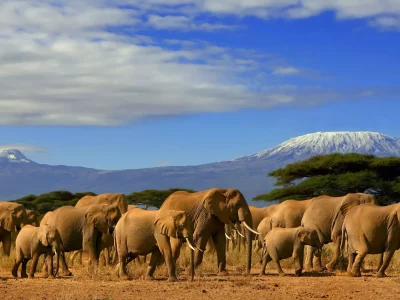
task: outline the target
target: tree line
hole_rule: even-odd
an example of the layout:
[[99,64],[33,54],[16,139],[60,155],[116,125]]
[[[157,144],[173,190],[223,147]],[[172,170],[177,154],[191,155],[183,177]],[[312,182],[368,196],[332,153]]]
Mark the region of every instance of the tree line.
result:
[[[44,214],[49,211],[52,211],[62,206],[75,206],[78,200],[87,195],[96,195],[96,193],[90,192],[84,192],[74,193],[63,190],[55,191],[38,195],[31,194],[27,196],[14,200],[13,201],[24,205],[25,208],[37,211],[41,214]],[[196,192],[192,189],[172,188],[165,190],[146,190],[139,192],[134,192],[126,195],[128,203],[140,206],[146,209],[150,207],[159,208],[167,197],[174,192],[180,190],[191,192]]]
[[335,154],[315,156],[306,160],[286,165],[285,167],[272,171],[267,175],[276,178],[275,186],[278,187],[268,193],[259,195],[253,199],[257,201],[283,201],[289,199],[300,200],[309,199],[320,195],[343,196],[348,193],[367,192],[374,194],[380,204],[387,204],[400,202],[400,158],[394,157],[378,157],[371,155],[352,154]]

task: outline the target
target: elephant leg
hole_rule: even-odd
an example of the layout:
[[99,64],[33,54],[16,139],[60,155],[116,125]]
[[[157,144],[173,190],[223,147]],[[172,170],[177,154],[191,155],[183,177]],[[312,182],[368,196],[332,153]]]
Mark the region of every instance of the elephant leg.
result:
[[322,265],[322,248],[321,251],[321,255],[317,256],[314,255],[314,249],[311,249],[311,255],[313,258],[313,270],[316,272],[321,272],[326,270],[326,267]]
[[269,255],[275,263],[277,265],[279,276],[285,276],[285,274],[280,264],[280,258],[278,253],[276,249],[277,248],[272,248],[271,251],[267,252],[269,253]]
[[168,272],[169,276],[168,280],[171,281],[177,281],[176,273],[176,269],[175,262],[173,256],[170,242],[170,238],[157,232],[156,232],[155,236],[156,236],[157,243],[167,265]]
[[162,259],[162,255],[159,249],[158,248],[152,252],[149,264],[146,275],[146,279],[149,280],[154,280],[154,272],[157,266]]
[[43,254],[44,260],[41,272],[45,274],[49,273],[48,272],[47,263],[47,258],[46,260],[47,256],[47,255],[45,252],[44,256]]
[[10,256],[11,246],[11,234],[12,233],[8,232],[3,235],[3,251],[5,255],[9,257]]
[[262,275],[266,275],[265,271],[266,269],[267,264],[272,260],[269,254],[268,253],[267,251],[262,259],[262,267],[260,272],[260,276]]
[[348,263],[347,272],[349,276],[353,276],[352,275],[351,271],[353,266],[356,255],[356,253],[349,253],[348,256]]
[[[63,252],[61,253],[60,254],[61,266],[62,272],[61,274],[65,276],[72,276],[72,274],[68,268],[67,264],[66,263],[65,253]],[[49,266],[48,267],[49,269]]]
[[127,261],[127,254],[125,253],[119,253],[118,256],[118,264],[117,268],[119,268],[119,272],[118,273],[120,278],[125,279],[125,280],[129,279],[129,277],[126,271]]
[[340,254],[340,239],[335,239],[333,242],[333,257],[331,261],[326,265],[327,270],[330,271],[334,271],[336,265],[338,261]]
[[55,278],[54,274],[53,261],[53,256],[52,254],[48,254],[47,257],[47,263],[49,267],[48,270],[48,276],[51,278]]
[[226,241],[225,232],[223,231],[219,231],[216,235],[212,237],[215,247],[217,255],[218,271],[218,275],[226,275],[228,274],[226,268]]
[[313,250],[311,246],[306,245],[305,248],[305,262],[304,267],[305,271],[310,272],[313,270],[312,260],[312,256]]
[[18,274],[18,269],[20,265],[23,260],[23,256],[20,254],[16,257],[15,263],[12,270],[12,274],[16,279],[18,275],[17,272]]
[[347,275],[358,277],[362,276],[361,275],[360,268],[362,263],[368,252],[368,250],[366,249],[361,249],[363,250],[358,250],[358,252],[356,256],[352,267],[351,274],[349,274]]
[[[32,258],[32,262],[31,269],[29,274],[29,278],[34,278],[34,274],[36,271],[38,261],[39,257],[40,256],[36,253],[35,253]],[[48,269],[52,271],[52,267],[50,264]]]
[[384,254],[382,253],[378,255],[380,256],[379,257],[378,266],[376,270],[376,273],[378,273],[381,268],[383,264],[383,258]]
[[393,256],[395,251],[391,250],[390,250],[383,253],[383,262],[380,268],[377,273],[377,277],[386,277],[386,276],[385,272]]
[[26,271],[27,264],[29,260],[30,259],[23,259],[22,261],[21,274],[21,278],[28,278],[27,272]]
[[296,276],[301,276],[302,271],[303,267],[304,251],[300,250],[299,252],[294,253],[293,258],[296,266],[295,273]]

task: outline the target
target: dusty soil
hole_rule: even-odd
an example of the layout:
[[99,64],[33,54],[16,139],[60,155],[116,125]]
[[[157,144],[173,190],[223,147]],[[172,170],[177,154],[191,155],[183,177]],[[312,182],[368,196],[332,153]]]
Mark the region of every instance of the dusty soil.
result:
[[146,281],[142,279],[136,279],[128,281],[122,281],[109,275],[96,279],[92,279],[86,274],[76,274],[72,277],[65,277],[54,279],[41,278],[41,273],[37,273],[35,279],[15,279],[4,270],[0,270],[0,299],[164,299],[236,299],[330,299],[334,300],[351,299],[400,299],[400,277],[390,276],[380,279],[368,274],[360,278],[351,278],[342,273],[335,274],[331,273],[306,273],[301,277],[291,276],[291,270],[287,270],[289,274],[285,277],[278,277],[274,269],[269,270],[269,276],[258,277],[256,268],[251,276],[244,276],[235,270],[229,270],[229,275],[223,277],[210,274],[197,276],[194,282],[189,281],[184,274],[179,275],[180,282],[174,283],[167,282],[164,274],[156,274],[159,280],[151,281]]

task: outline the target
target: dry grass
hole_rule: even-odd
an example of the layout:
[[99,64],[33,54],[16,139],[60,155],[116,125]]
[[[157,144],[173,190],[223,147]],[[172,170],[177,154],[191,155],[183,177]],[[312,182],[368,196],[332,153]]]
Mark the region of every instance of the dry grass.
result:
[[[236,249],[227,252],[227,264],[231,270],[235,270],[235,273],[244,274],[246,269],[246,250],[242,248],[240,252]],[[196,271],[196,276],[202,277],[216,275],[217,271],[217,260],[215,252],[205,252],[203,262]],[[140,258],[141,262],[135,260],[128,265],[128,273],[131,279],[144,279],[150,257],[148,254],[146,263],[143,262],[143,257]],[[83,278],[93,278],[87,269],[87,258],[85,254],[83,256],[83,264],[77,258],[72,266],[67,260],[67,262],[76,279]],[[97,279],[102,280],[119,280],[116,271],[115,266],[104,266],[104,258],[100,256],[99,271]],[[177,277],[186,276],[185,269],[189,265],[190,259],[190,254],[188,248],[184,246],[177,263]],[[0,270],[11,272],[15,259],[15,249],[12,249],[10,257],[6,257],[0,250]],[[392,276],[396,276],[400,275],[400,253],[396,252],[387,270]],[[364,268],[364,272],[370,272],[376,269],[378,262],[378,255],[368,255],[365,260]],[[281,261],[281,265],[289,274],[294,273],[294,260],[290,258]],[[332,251],[330,245],[324,247],[323,254],[323,263],[326,264],[332,258]],[[260,267],[260,252],[257,253],[253,252],[252,266],[253,270],[258,270]],[[156,269],[155,277],[168,277],[166,265],[163,264]],[[267,266],[267,274],[277,274],[276,266],[274,262],[270,262]],[[346,259],[340,259],[337,272],[345,271]],[[42,257],[38,262],[37,272],[40,273],[43,263]],[[30,271],[31,260],[26,269]],[[67,252],[67,259],[71,255]]]

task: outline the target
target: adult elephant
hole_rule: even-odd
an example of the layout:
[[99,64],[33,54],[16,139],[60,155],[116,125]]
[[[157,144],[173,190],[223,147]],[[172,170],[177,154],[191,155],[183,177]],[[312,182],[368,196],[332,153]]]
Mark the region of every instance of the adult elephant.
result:
[[124,214],[128,209],[128,205],[127,200],[125,195],[121,193],[103,193],[105,194],[100,194],[95,196],[89,195],[87,195],[82,198],[76,203],[75,207],[85,207],[92,204],[100,204],[117,205],[120,210],[121,214]]
[[385,272],[396,250],[400,249],[400,204],[395,204],[381,207],[369,204],[365,204],[352,208],[345,217],[342,228],[342,234],[341,249],[347,244],[347,252],[349,262],[347,272],[349,276],[361,276],[360,268],[364,259],[367,254],[383,254],[383,259],[378,266],[377,277],[386,277]]
[[[334,247],[332,260],[327,264],[326,269],[332,271],[336,265],[340,254],[340,242],[341,238],[343,221],[348,211],[352,208],[358,205],[367,203],[378,204],[374,196],[372,195],[361,193],[350,193],[341,197],[333,197],[324,195],[311,199],[311,202],[304,214],[301,222],[301,226],[310,228],[316,230],[319,236],[322,245],[332,242]],[[321,257],[313,257],[311,246],[307,246],[307,251],[305,269],[309,270],[314,269],[314,271],[321,271],[325,269],[322,265],[321,261]]]
[[[121,193],[105,193],[94,196],[88,195],[83,197],[76,203],[75,207],[85,207],[92,204],[101,204],[116,205],[119,209],[122,215],[128,211],[128,203],[125,195]],[[115,258],[114,239],[112,235],[106,235],[103,235],[101,245],[101,251],[103,252],[105,260],[105,265],[109,265]],[[72,264],[77,255],[81,256],[80,257],[80,261],[82,261],[82,250],[74,252],[70,258]],[[111,253],[111,259],[109,258]]]
[[19,231],[24,225],[28,224],[27,215],[26,211],[23,205],[18,203],[10,202],[0,202],[0,241],[3,245],[3,250],[6,256],[10,256],[11,242],[11,234],[16,231]]
[[[117,267],[118,273],[120,277],[127,279],[126,265],[140,255],[146,255],[151,253],[150,263],[146,275],[146,279],[154,279],[153,275],[157,265],[161,262],[162,256],[156,241],[155,235],[159,234],[178,239],[185,239],[193,250],[193,225],[187,216],[185,212],[181,211],[172,210],[152,211],[144,210],[140,208],[133,208],[121,217],[115,229],[115,243],[117,250],[119,263]],[[168,279],[173,281],[177,278],[171,277]]]
[[[84,207],[63,206],[44,216],[40,225],[49,225],[55,227],[60,234],[62,242],[62,247],[65,253],[81,249],[88,254],[91,261],[95,267],[95,271],[97,271],[98,260],[100,255],[101,239],[103,234],[111,234],[121,215],[119,208],[115,205],[97,204],[94,204]],[[61,256],[62,275],[72,275],[67,266],[64,255]]]
[[[252,240],[252,232],[259,234],[252,229],[252,220],[250,211],[247,203],[244,197],[240,191],[236,189],[228,189],[215,188],[194,193],[190,193],[183,191],[178,191],[170,195],[164,202],[160,208],[161,212],[165,210],[175,210],[184,211],[192,222],[194,226],[194,241],[197,246],[194,259],[195,266],[199,266],[203,258],[203,253],[206,247],[207,241],[212,237],[217,253],[218,270],[220,274],[227,274],[226,269],[226,247],[225,224],[231,225],[240,222],[247,228],[248,242],[247,271],[249,274],[251,268]],[[156,240],[168,266],[170,278],[176,281],[175,268],[175,262],[179,255],[182,244],[181,240],[173,238],[160,234],[156,234]]]

